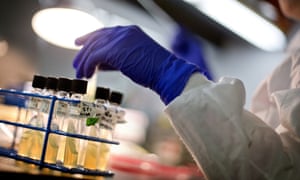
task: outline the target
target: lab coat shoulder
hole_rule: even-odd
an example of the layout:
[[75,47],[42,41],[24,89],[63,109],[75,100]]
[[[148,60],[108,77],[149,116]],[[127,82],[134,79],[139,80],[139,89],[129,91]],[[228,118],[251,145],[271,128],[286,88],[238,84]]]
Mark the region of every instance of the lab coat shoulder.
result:
[[278,134],[256,116],[243,108],[245,99],[245,90],[242,82],[237,79],[228,77],[222,78],[216,83],[206,80],[201,74],[194,74],[191,78],[182,94],[170,103],[165,110],[174,128],[182,139],[200,167],[209,179],[250,179],[273,179],[280,174],[285,174],[284,169],[291,167],[290,159],[284,151],[284,147]]

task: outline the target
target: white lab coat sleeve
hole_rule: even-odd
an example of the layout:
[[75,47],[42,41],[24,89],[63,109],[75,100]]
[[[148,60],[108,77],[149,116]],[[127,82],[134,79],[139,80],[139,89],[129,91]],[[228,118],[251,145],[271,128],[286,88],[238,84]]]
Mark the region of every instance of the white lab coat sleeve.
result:
[[300,50],[292,54],[290,58],[291,58],[291,69],[290,71],[291,83],[290,87],[293,88],[300,88]]
[[279,135],[271,128],[253,114],[244,109],[245,92],[243,84],[240,80],[232,78],[222,78],[217,82],[211,82],[206,79],[200,74],[194,74],[190,79],[182,94],[176,98],[166,107],[165,111],[169,118],[175,130],[183,141],[187,148],[191,153],[199,167],[209,180],[229,180],[282,179],[290,179],[291,174],[292,164]]

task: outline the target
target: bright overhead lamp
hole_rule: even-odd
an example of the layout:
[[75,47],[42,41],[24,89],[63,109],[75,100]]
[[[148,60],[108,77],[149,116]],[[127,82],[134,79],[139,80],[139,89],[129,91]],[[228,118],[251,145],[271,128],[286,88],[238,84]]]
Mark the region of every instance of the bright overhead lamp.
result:
[[89,14],[82,11],[76,9],[64,8],[48,8],[42,10],[35,13],[32,19],[32,27],[36,34],[51,44],[56,45],[61,47],[75,50],[81,48],[74,44],[76,38],[102,27],[103,25],[97,18]]
[[264,50],[269,51],[280,51],[284,49],[286,45],[286,37],[284,33],[276,26],[255,12],[236,0],[184,0],[193,5],[202,12],[220,24],[227,28],[231,31],[255,46]]

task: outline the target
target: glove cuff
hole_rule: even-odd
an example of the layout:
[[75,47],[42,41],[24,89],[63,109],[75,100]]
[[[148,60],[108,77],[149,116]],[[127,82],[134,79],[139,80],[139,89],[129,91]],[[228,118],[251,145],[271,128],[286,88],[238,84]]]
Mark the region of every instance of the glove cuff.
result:
[[[170,103],[173,99],[180,95],[189,79],[192,74],[196,72],[202,72],[199,68],[199,67],[185,61],[181,59],[174,59],[174,56],[170,57],[169,56],[168,64],[161,74],[157,84],[152,88],[150,89],[152,89],[159,94],[161,99],[165,104],[166,105]],[[169,59],[171,58],[172,60]]]

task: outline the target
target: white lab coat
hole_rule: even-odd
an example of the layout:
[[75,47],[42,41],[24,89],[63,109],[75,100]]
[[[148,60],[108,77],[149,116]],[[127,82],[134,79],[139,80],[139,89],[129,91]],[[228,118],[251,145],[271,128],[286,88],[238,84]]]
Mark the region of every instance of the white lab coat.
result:
[[300,64],[300,33],[298,34],[289,49],[289,55],[258,88],[254,96],[251,111],[244,109],[245,99],[245,90],[242,82],[238,79],[227,77],[222,78],[217,82],[210,82],[205,77],[200,74],[194,74],[190,79],[181,95],[175,99],[166,107],[165,111],[170,119],[175,129],[192,154],[208,180],[300,180]]

